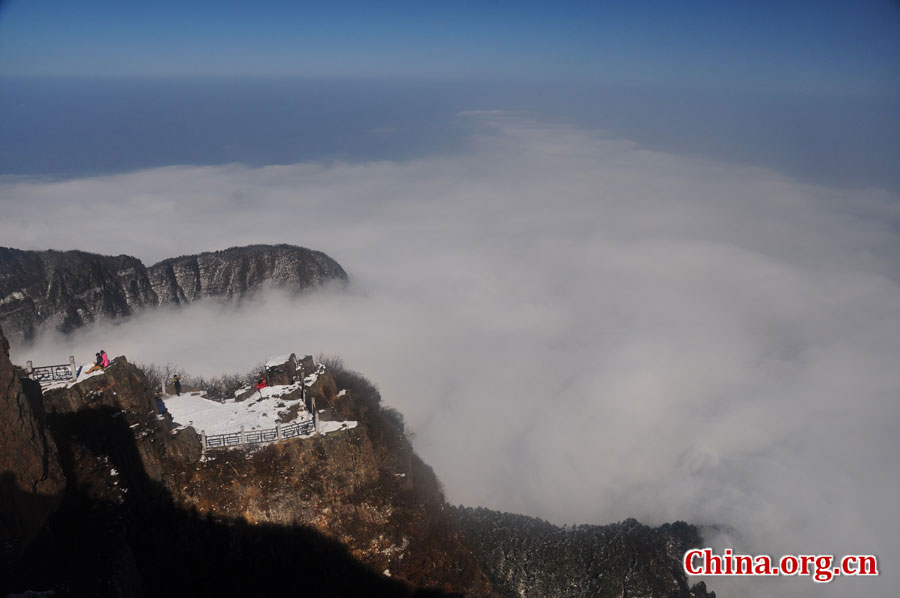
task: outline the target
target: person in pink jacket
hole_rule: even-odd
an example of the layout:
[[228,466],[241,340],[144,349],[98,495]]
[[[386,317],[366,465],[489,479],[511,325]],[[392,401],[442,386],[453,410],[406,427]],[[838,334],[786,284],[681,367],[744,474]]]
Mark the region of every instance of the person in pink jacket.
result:
[[108,367],[110,363],[109,360],[107,353],[103,350],[101,348],[101,352],[102,366],[104,369]]

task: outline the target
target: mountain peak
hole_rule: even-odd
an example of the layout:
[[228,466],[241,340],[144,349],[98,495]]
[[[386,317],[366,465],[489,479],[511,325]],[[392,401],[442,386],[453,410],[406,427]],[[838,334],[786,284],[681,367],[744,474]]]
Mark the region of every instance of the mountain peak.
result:
[[12,338],[32,338],[41,326],[52,326],[62,332],[69,332],[87,323],[103,319],[124,317],[151,306],[187,304],[207,296],[238,300],[253,295],[266,284],[297,293],[332,280],[347,281],[347,274],[337,262],[322,252],[287,244],[267,245],[259,244],[169,258],[147,267],[138,259],[129,255],[108,256],[76,250],[27,251],[0,247],[0,321]]

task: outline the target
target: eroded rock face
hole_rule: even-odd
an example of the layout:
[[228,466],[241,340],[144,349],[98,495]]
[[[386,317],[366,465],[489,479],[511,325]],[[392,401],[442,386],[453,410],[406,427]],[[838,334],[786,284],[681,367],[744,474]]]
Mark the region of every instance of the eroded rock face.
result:
[[[65,416],[92,411],[108,411],[128,425],[135,437],[133,441],[141,466],[151,480],[162,481],[166,461],[189,463],[197,461],[201,455],[201,445],[199,436],[191,427],[172,434],[167,423],[157,418],[158,412],[155,398],[148,381],[140,370],[128,362],[124,355],[115,358],[102,374],[90,377],[76,384],[47,389],[44,393],[44,407],[49,417],[58,422]],[[81,421],[91,421],[88,417]]]
[[104,256],[78,251],[24,251],[0,247],[0,321],[10,336],[32,337],[38,325],[45,323],[63,332],[67,332],[103,316],[116,318],[129,315],[137,308],[157,304],[157,298],[151,287],[143,264],[135,258],[128,256]]
[[267,284],[297,293],[330,280],[347,280],[347,274],[338,263],[323,253],[290,245],[254,245],[168,259],[147,268],[139,259],[129,256],[105,256],[79,251],[26,251],[0,247],[0,321],[12,338],[32,338],[40,326],[52,326],[63,333],[100,319],[125,317],[150,306],[187,304],[206,297],[240,299],[251,295]]
[[324,253],[288,245],[255,245],[168,259],[149,267],[150,282],[161,303],[189,303],[204,297],[240,298],[267,284],[298,291],[335,279],[346,280],[347,276],[342,267]]
[[40,409],[40,388],[29,388],[31,398],[27,395],[15,373],[8,356],[8,344],[0,329],[0,578],[34,538],[49,516],[59,507],[66,485],[66,481],[59,463],[56,445],[45,427],[44,415]]

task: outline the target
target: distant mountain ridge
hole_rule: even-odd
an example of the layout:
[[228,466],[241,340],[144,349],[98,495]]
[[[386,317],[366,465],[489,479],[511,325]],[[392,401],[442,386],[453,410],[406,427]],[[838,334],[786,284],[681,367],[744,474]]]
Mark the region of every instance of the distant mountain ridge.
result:
[[681,566],[681,559],[686,550],[703,544],[697,527],[680,521],[653,528],[645,526],[633,519],[609,525],[581,525],[568,528],[559,527],[537,518],[485,509],[458,506],[453,509],[458,518],[464,542],[473,552],[499,595],[512,597],[525,595],[546,598],[620,598],[624,597],[715,598],[716,592],[708,592],[704,581],[691,585]]
[[0,322],[11,337],[32,338],[40,327],[50,325],[66,333],[93,321],[127,316],[147,307],[187,304],[206,297],[238,299],[250,296],[267,283],[296,293],[332,280],[347,280],[347,273],[335,260],[322,252],[286,244],[273,245],[253,245],[166,259],[147,268],[138,258],[126,255],[108,256],[79,251],[29,251],[0,247]]

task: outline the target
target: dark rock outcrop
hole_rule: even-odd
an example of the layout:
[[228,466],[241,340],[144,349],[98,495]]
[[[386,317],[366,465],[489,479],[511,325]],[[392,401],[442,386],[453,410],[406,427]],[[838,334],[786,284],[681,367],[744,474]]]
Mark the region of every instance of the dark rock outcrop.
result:
[[63,333],[100,319],[125,317],[147,307],[187,304],[206,297],[238,299],[250,296],[268,284],[297,293],[330,280],[347,280],[347,274],[338,263],[323,253],[304,248],[283,244],[247,246],[168,259],[147,268],[138,258],[123,255],[105,256],[79,251],[26,251],[0,247],[0,320],[11,337],[32,338],[41,326],[52,326]]
[[46,390],[43,395],[44,408],[51,421],[61,421],[62,416],[104,409],[110,410],[114,417],[121,418],[129,427],[142,435],[134,444],[141,461],[133,467],[142,469],[151,480],[161,481],[167,462],[191,463],[199,459],[201,454],[200,438],[194,430],[190,428],[170,433],[167,425],[157,419],[158,411],[156,400],[148,382],[141,371],[121,356],[114,359],[101,375],[92,376],[77,384]]
[[47,519],[60,505],[66,481],[59,463],[56,445],[46,429],[44,415],[41,409],[39,386],[29,380],[24,380],[25,388],[16,375],[8,356],[8,344],[0,329],[0,577],[4,576],[15,561],[43,527]]
[[284,360],[278,359],[266,363],[265,368],[266,380],[269,385],[288,385],[292,384],[299,378],[301,373],[298,369],[298,363],[295,354],[291,353]]

